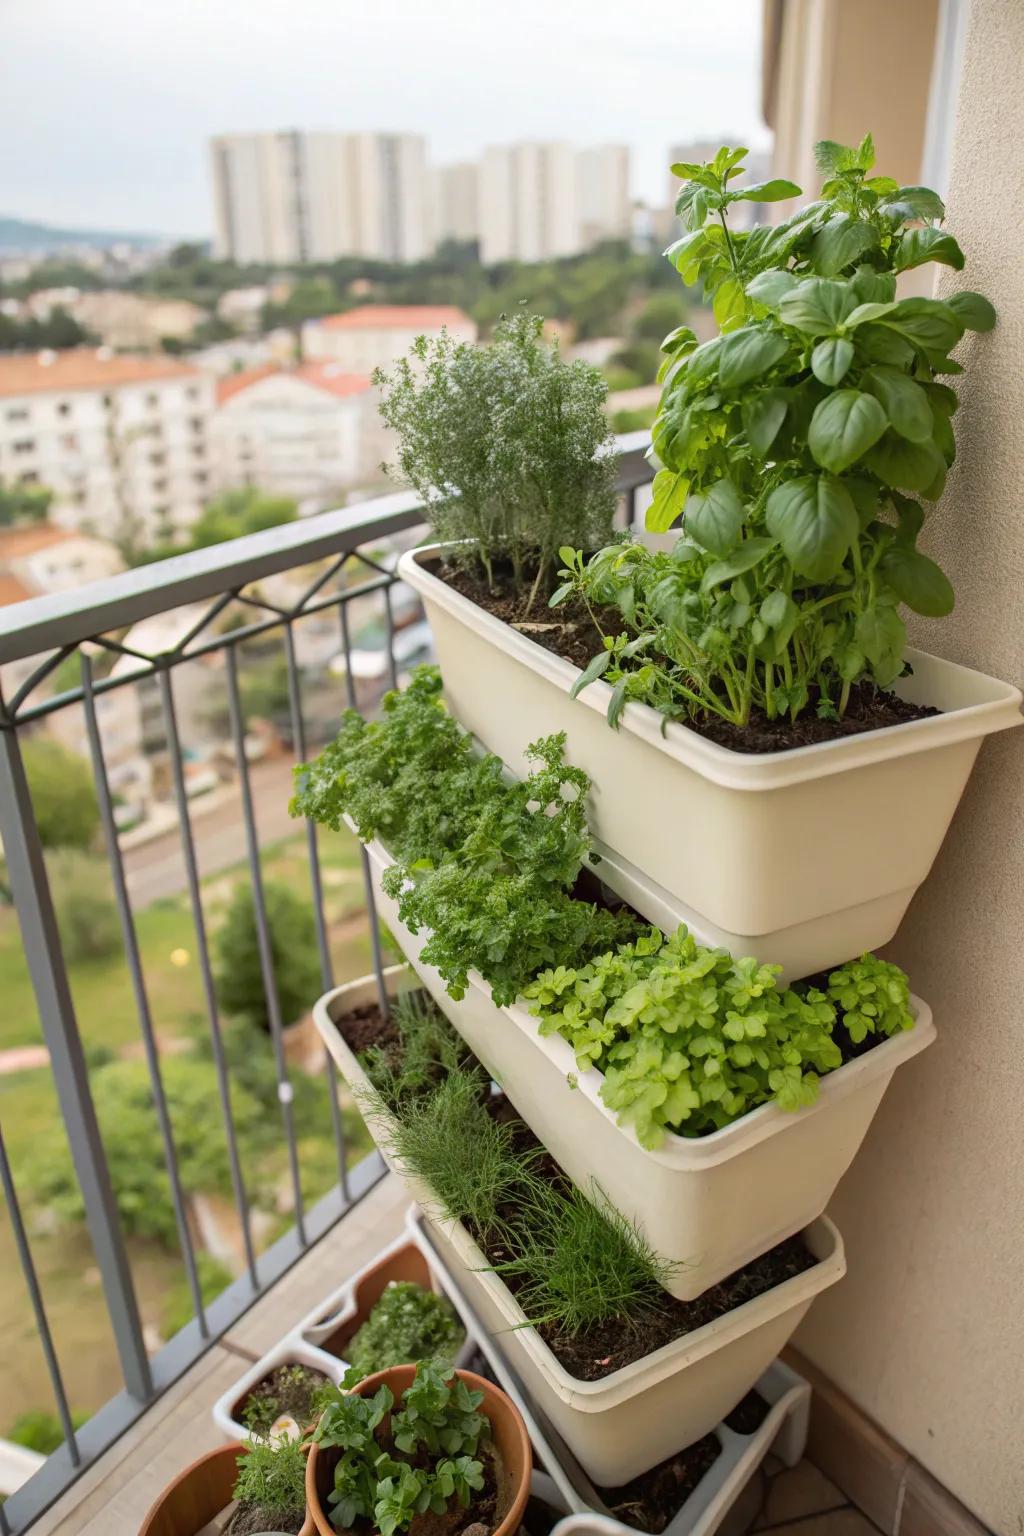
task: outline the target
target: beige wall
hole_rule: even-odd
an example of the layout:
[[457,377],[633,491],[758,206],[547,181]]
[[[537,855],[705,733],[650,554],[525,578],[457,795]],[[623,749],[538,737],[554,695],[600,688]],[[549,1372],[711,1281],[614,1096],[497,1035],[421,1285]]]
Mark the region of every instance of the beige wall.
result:
[[[796,1342],[817,1364],[994,1530],[1017,1536],[1024,1525],[1024,729],[989,739],[942,853],[890,950],[934,1009],[940,1039],[898,1077],[831,1209],[847,1241],[849,1277],[817,1302]],[[1011,191],[1019,182],[1012,146],[1024,142],[1024,5],[1016,0],[972,0],[951,168],[948,222],[968,254],[965,273],[944,275],[939,288],[966,285],[987,293],[1000,311],[997,330],[963,344],[958,463],[923,540],[954,581],[958,605],[951,619],[916,623],[913,639],[930,650],[1017,683],[1024,683],[1024,295]]]
[[[877,147],[877,170],[909,185],[919,180],[939,0],[770,0],[765,9],[768,33],[778,17],[779,44],[766,71],[765,114],[775,133],[773,171],[796,181],[807,193],[815,193],[821,180],[814,166],[813,143],[826,137],[855,145],[871,130]],[[794,205],[780,204],[780,213]]]

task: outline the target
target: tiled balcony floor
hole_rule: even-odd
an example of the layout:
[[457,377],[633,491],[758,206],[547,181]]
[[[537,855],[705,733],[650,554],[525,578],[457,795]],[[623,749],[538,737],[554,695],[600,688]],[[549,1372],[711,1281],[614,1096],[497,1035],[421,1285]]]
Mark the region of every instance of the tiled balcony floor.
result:
[[[401,1231],[409,1196],[397,1179],[387,1177],[253,1308],[218,1343],[32,1527],[32,1536],[135,1536],[157,1493],[191,1460],[220,1442],[211,1417],[212,1404],[289,1326]],[[744,1516],[727,1528],[730,1536],[746,1529],[781,1536],[877,1536],[876,1529],[810,1462],[791,1470],[769,1464],[743,1501]]]

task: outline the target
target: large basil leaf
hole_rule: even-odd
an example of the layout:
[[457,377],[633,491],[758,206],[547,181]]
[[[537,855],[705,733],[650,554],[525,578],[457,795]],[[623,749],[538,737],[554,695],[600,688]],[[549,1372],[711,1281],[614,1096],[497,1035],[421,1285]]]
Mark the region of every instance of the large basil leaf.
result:
[[779,201],[801,195],[802,189],[792,182],[781,178],[777,178],[767,181],[753,184],[733,194],[736,200],[744,200],[763,203]]
[[843,389],[835,392],[819,403],[812,417],[808,434],[808,445],[815,460],[824,468],[839,475],[864,454],[886,431],[888,420],[880,403],[873,396],[854,389]]
[[995,309],[987,299],[979,293],[967,290],[963,290],[947,298],[945,302],[965,327],[973,331],[982,332],[992,329],[996,321]]
[[945,218],[945,207],[940,197],[932,189],[920,186],[900,187],[896,192],[893,199],[882,206],[879,211],[884,216],[901,220],[919,220],[928,221]]
[[865,465],[889,487],[925,493],[931,488],[939,471],[945,469],[944,459],[932,442],[912,442],[890,431],[869,452],[865,460]]
[[788,407],[785,395],[780,390],[766,389],[748,395],[742,400],[741,413],[744,431],[753,450],[760,457],[766,457],[786,416]]
[[816,344],[811,356],[811,369],[820,382],[830,387],[838,385],[849,370],[854,356],[854,345],[846,338],[827,338]]
[[960,340],[965,326],[952,309],[941,301],[920,297],[912,297],[899,302],[894,310],[878,323],[894,330],[929,353],[945,354]]
[[766,505],[766,522],[769,532],[780,541],[783,551],[797,573],[814,581],[825,581],[835,576],[860,531],[856,507],[841,482],[828,475],[810,475],[787,482],[772,491]]
[[778,302],[778,314],[783,323],[812,336],[834,333],[856,306],[856,298],[847,285],[813,277],[801,283]]
[[897,248],[893,269],[897,272],[910,269],[931,261],[939,262],[960,271],[966,260],[957,242],[951,234],[938,228],[928,227],[907,229],[901,237]]
[[952,586],[945,574],[935,562],[916,549],[898,544],[887,551],[880,563],[881,573],[902,601],[919,614],[936,617],[945,616],[954,609],[955,598]]
[[861,382],[881,403],[892,426],[902,437],[914,442],[926,442],[933,436],[934,424],[931,407],[924,389],[899,370],[883,366],[876,366],[864,371]]
[[719,367],[719,383],[722,388],[735,388],[760,376],[770,368],[787,352],[789,345],[784,336],[774,332],[747,326],[731,333],[723,339]]
[[812,240],[809,251],[810,260],[815,270],[824,277],[834,277],[880,243],[878,232],[870,223],[852,218],[847,214],[836,214],[825,223]]
[[734,485],[725,477],[716,482],[705,492],[692,494],[686,502],[684,516],[684,529],[687,536],[693,539],[703,548],[718,556],[730,555],[737,544],[743,521],[744,505]]
[[730,581],[757,566],[776,545],[775,539],[758,536],[749,539],[742,543],[736,551],[726,559],[713,563],[705,572],[701,585],[702,590],[706,592],[726,581]]
[[654,477],[652,501],[646,512],[645,527],[649,532],[665,533],[682,514],[690,482],[688,477],[664,468]]
[[768,308],[775,308],[781,298],[795,287],[797,281],[794,275],[786,269],[764,271],[759,274],[746,285],[746,293],[749,298]]

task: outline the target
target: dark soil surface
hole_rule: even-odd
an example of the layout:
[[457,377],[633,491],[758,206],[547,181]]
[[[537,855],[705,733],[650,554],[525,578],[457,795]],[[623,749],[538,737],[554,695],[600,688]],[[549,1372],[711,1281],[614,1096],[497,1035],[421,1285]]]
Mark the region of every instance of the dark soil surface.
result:
[[226,1536],[252,1536],[256,1533],[275,1531],[290,1533],[294,1536],[300,1531],[305,1517],[305,1512],[303,1508],[283,1516],[281,1513],[267,1514],[257,1505],[239,1505],[226,1530]]
[[536,1496],[530,1495],[523,1519],[518,1530],[520,1536],[548,1536],[554,1525],[562,1518],[561,1514]]
[[633,1528],[656,1536],[663,1531],[721,1454],[721,1445],[716,1435],[709,1434],[695,1444],[660,1463],[652,1469],[619,1488],[598,1490],[602,1500],[611,1514]]
[[751,1390],[726,1417],[724,1421],[729,1428],[742,1435],[753,1435],[770,1412],[770,1406],[755,1390]]
[[[685,722],[687,728],[727,749],[744,754],[779,752],[844,738],[937,715],[941,712],[930,706],[917,706],[867,684],[854,685],[842,720],[819,719],[814,712],[814,700],[798,720],[771,719],[756,710],[745,727],[738,727],[713,715]],[[478,574],[434,561],[429,566],[433,574],[471,601],[538,644],[582,670],[601,647],[601,638],[585,605],[577,601],[550,610],[546,605],[555,582],[539,595],[529,616],[522,613],[526,598],[520,588],[512,587],[511,578],[499,577],[495,591]],[[624,624],[617,609],[603,609],[597,616],[607,633],[620,634]]]
[[[301,1428],[305,1428],[315,1417],[313,1402],[316,1393],[329,1379],[324,1373],[302,1365],[286,1364],[277,1368],[253,1387],[235,1406],[233,1417],[244,1425],[247,1406],[259,1407],[259,1419],[253,1421],[251,1427],[258,1433],[266,1433],[277,1418],[285,1414],[294,1418]],[[266,1400],[256,1404],[257,1399]]]
[[400,1041],[399,1032],[391,1020],[384,1018],[377,1003],[370,1003],[351,1010],[338,1021],[338,1029],[350,1050],[358,1056],[375,1045],[380,1046],[398,1045]]

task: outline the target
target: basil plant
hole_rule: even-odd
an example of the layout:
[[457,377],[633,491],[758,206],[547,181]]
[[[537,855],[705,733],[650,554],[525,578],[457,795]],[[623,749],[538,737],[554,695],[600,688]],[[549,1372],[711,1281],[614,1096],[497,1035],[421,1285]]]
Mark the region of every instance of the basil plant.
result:
[[945,299],[897,296],[897,274],[933,261],[961,270],[965,260],[953,236],[939,226],[945,209],[935,192],[871,174],[874,156],[870,135],[854,150],[828,141],[815,146],[824,181],[820,197],[780,223],[732,230],[728,212],[737,201],[777,201],[796,196],[801,189],[782,179],[736,189],[746,150],[722,148],[710,164],[677,164],[672,171],[686,180],[677,205],[687,231],[666,252],[687,284],[699,284],[712,303],[721,334],[700,345],[686,326],[667,336],[652,454],[657,470],[647,527],[662,533],[682,520],[682,536],[672,555],[654,555],[635,542],[611,546],[588,563],[564,549],[564,582],[551,601],[582,594],[596,612],[609,603],[620,612],[627,633],[611,636],[584,675],[614,681],[613,720],[627,698],[642,698],[672,716],[716,715],[742,728],[756,709],[770,719],[813,709],[826,718],[842,715],[856,682],[888,687],[904,670],[905,631],[899,605],[933,617],[949,613],[955,597],[941,568],[916,547],[926,504],[940,497],[955,451],[951,420],[958,399],[948,380],[963,371],[950,354],[966,331],[991,329],[996,315],[986,298],[965,290]]

